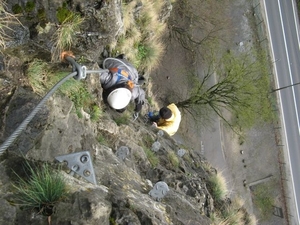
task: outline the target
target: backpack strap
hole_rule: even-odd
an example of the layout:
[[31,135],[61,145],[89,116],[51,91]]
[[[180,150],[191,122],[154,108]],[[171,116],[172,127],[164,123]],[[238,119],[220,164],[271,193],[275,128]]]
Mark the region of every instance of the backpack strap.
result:
[[110,68],[109,71],[113,73],[116,73],[118,76],[118,82],[122,77],[127,79],[129,80],[132,80],[132,78],[127,71],[120,69],[116,67],[112,68]]
[[121,80],[119,79],[124,78],[128,80],[127,85],[128,83],[128,86],[132,89],[134,87],[134,83],[132,82],[132,78],[127,71],[120,69],[116,67],[112,68],[109,68],[109,71],[118,75],[117,76],[116,84]]

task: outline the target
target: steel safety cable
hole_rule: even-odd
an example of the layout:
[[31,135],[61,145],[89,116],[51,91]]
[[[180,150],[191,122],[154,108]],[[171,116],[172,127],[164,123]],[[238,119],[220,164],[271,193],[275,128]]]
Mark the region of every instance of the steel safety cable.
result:
[[0,147],[0,154],[2,154],[13,142],[20,134],[26,127],[28,124],[41,108],[43,105],[56,90],[66,81],[72,77],[76,76],[77,74],[77,72],[73,72],[68,75],[60,80],[45,96],[32,111],[23,121],[17,128],[9,137]]
[[77,71],[74,72],[61,79],[56,85],[52,87],[52,88],[44,97],[32,111],[6,140],[0,147],[0,155],[9,147],[20,134],[26,127],[28,124],[33,118],[53,93],[66,81],[72,77],[79,79],[84,79],[86,78],[86,74],[97,73],[107,72],[108,70],[107,69],[91,70],[86,70],[85,66],[80,67],[72,58],[68,57],[67,57],[69,62],[76,67],[77,67]]

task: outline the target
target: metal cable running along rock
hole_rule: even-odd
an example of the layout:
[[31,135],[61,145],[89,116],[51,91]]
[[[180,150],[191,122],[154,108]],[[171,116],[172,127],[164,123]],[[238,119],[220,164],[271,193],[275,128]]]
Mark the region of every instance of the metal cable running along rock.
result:
[[62,57],[62,59],[68,62],[72,65],[72,73],[68,74],[67,76],[63,78],[56,84],[51,89],[31,112],[15,130],[1,145],[0,148],[0,155],[11,145],[26,127],[29,123],[50,97],[62,84],[72,77],[77,80],[81,80],[86,78],[87,74],[98,73],[107,72],[108,70],[107,69],[93,70],[87,70],[86,66],[82,66],[77,63],[69,54],[64,54],[63,52]]

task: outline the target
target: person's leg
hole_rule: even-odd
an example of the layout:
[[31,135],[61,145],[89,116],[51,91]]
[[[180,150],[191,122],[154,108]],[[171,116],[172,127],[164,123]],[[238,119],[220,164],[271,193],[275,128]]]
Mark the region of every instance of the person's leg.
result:
[[105,104],[108,104],[107,99],[108,96],[110,92],[105,89],[103,89],[102,94],[102,98]]

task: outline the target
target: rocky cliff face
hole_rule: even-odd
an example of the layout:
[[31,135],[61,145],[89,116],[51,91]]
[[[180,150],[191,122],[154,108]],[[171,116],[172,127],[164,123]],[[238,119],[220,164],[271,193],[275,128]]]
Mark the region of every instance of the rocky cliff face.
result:
[[[210,224],[207,216],[211,210],[210,195],[206,188],[206,181],[208,174],[201,166],[201,158],[188,151],[184,157],[177,156],[177,151],[181,148],[173,140],[165,135],[163,137],[157,136],[157,131],[150,129],[140,122],[131,122],[127,125],[118,126],[108,113],[96,123],[91,122],[89,118],[79,119],[72,110],[73,104],[69,99],[56,96],[49,101],[47,108],[48,116],[41,115],[32,123],[4,156],[1,165],[2,170],[1,177],[2,221],[9,217],[7,224],[47,224],[44,216],[20,210],[18,207],[10,205],[7,200],[13,194],[10,177],[4,172],[16,168],[20,155],[18,151],[28,147],[26,158],[32,161],[47,162],[54,162],[55,157],[66,154],[83,151],[89,151],[92,158],[97,184],[92,184],[79,176],[73,176],[63,171],[64,176],[70,191],[70,196],[56,205],[52,218],[52,224],[108,224],[112,219],[118,224]],[[159,162],[155,167],[150,163],[142,146],[151,145],[157,140],[162,144],[160,148],[155,154],[159,157]],[[166,182],[170,191],[159,201],[153,198],[149,194],[155,184],[160,181]],[[118,150],[122,145],[129,148],[129,154],[122,158],[117,155]],[[169,157],[173,152],[180,165],[171,164]],[[97,141],[99,134],[106,139],[106,143],[102,144]],[[28,97],[22,104],[32,101]],[[13,99],[7,108],[14,106]],[[35,124],[41,124],[38,129]],[[37,131],[30,126],[36,127]],[[17,157],[13,152],[18,153]],[[21,113],[18,109],[16,112]]]
[[[184,149],[184,156],[177,151],[183,148],[165,134],[160,137],[155,129],[144,123],[142,118],[136,121],[129,120],[126,124],[117,125],[116,120],[120,115],[102,107],[104,113],[98,121],[92,121],[89,114],[82,111],[83,118],[79,118],[74,109],[74,104],[69,98],[56,94],[48,101],[16,140],[1,157],[0,224],[25,224],[40,225],[49,223],[62,225],[73,224],[91,225],[96,224],[155,224],[159,225],[168,224],[210,224],[209,216],[213,209],[213,202],[207,187],[206,181],[211,172],[204,169],[201,157],[189,149]],[[48,34],[35,32],[42,23],[34,18],[38,10],[31,12],[32,19],[22,21],[23,26],[17,25],[14,28],[20,35],[8,44],[9,48],[3,51],[1,66],[0,86],[1,98],[1,121],[0,140],[2,144],[38,103],[40,97],[33,93],[28,84],[26,73],[27,63],[34,58],[50,59],[51,44],[50,42],[51,30]],[[37,212],[22,210],[10,201],[14,194],[12,170],[18,171],[23,159],[38,163],[49,162],[55,167],[59,164],[54,157],[88,150],[93,167],[97,184],[93,184],[64,168],[61,172],[67,184],[69,193],[64,199],[56,204],[50,219]],[[88,65],[96,69],[98,65],[92,63],[101,60],[100,55],[106,44],[114,40],[122,30],[121,1],[113,0],[111,1],[71,1],[70,6],[85,15],[87,19],[79,40],[74,51],[84,53],[92,62]],[[55,23],[55,11],[60,5],[60,1],[36,1],[36,8],[44,8],[48,19]],[[101,94],[94,90],[101,90],[96,74],[87,77],[85,81],[101,104]],[[164,182],[168,187],[162,190],[158,199],[151,191],[157,182]],[[160,147],[153,153],[159,161],[153,162],[147,154],[156,140],[160,143]],[[171,9],[170,4],[167,0],[161,18],[165,19]],[[9,1],[9,10],[20,1]],[[127,150],[120,153],[120,147]]]

